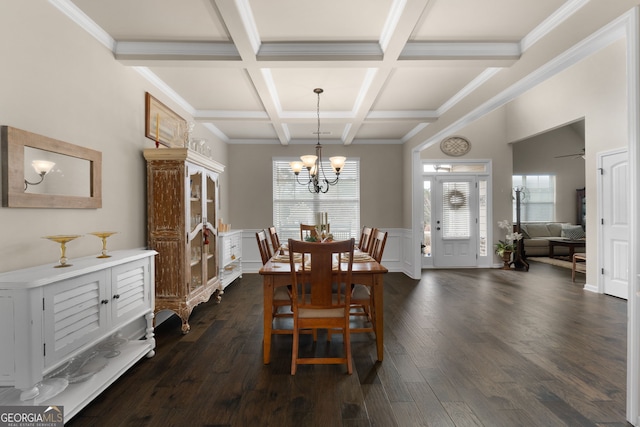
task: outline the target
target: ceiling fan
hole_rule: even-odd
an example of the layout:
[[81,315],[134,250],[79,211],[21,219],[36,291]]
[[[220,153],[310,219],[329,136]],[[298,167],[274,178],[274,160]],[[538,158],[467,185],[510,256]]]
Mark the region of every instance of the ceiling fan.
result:
[[584,160],[585,158],[585,149],[583,148],[582,147],[581,152],[577,153],[570,154],[557,156],[553,157],[555,158],[559,158],[574,157],[572,158],[578,159],[580,158]]

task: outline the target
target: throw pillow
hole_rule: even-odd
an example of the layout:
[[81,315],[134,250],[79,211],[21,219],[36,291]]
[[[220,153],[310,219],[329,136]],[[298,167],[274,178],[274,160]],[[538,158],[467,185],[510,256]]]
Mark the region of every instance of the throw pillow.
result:
[[572,240],[576,240],[585,238],[585,233],[581,225],[562,225],[562,236]]
[[548,229],[546,224],[540,224],[531,223],[527,224],[527,232],[531,238],[544,237],[551,237],[551,235]]

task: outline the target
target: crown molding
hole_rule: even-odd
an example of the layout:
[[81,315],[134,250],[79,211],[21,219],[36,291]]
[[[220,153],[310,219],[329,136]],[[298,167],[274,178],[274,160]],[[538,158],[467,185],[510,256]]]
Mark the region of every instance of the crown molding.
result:
[[587,57],[626,35],[627,27],[630,20],[629,14],[625,14],[583,40],[507,88],[426,140],[414,147],[412,151],[417,153],[438,142],[443,138],[456,132],[478,119],[511,101],[537,85],[563,71]]
[[590,1],[588,0],[570,0],[565,3],[551,15],[524,37],[520,43],[522,52],[524,52],[554,29]]
[[115,40],[74,4],[69,0],[49,0],[50,3],[68,17],[79,26],[86,31],[111,51],[114,51]]

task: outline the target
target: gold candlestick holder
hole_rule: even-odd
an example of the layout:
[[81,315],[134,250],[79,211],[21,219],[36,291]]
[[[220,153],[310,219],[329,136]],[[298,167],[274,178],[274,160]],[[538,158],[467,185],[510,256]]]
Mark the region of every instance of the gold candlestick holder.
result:
[[107,254],[107,238],[112,235],[118,233],[116,232],[92,232],[88,234],[90,234],[95,236],[101,238],[102,242],[102,249],[101,254],[96,257],[98,258],[107,258],[112,256]]
[[59,259],[59,264],[55,265],[54,268],[68,267],[72,265],[67,263],[68,260],[66,256],[66,243],[67,243],[81,236],[82,235],[55,235],[51,236],[46,236],[42,238],[44,238],[56,242],[60,244],[61,255]]

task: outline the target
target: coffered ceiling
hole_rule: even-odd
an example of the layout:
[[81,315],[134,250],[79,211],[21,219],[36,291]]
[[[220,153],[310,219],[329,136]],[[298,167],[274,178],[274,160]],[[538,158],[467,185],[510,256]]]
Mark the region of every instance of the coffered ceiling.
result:
[[323,143],[403,143],[489,79],[497,69],[514,65],[529,46],[581,7],[587,0],[207,0],[49,0],[57,7],[113,51],[115,59],[136,68],[221,139],[229,143],[255,143],[290,144],[316,140],[317,127],[315,87],[325,89],[320,99],[321,135]]

